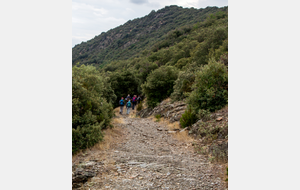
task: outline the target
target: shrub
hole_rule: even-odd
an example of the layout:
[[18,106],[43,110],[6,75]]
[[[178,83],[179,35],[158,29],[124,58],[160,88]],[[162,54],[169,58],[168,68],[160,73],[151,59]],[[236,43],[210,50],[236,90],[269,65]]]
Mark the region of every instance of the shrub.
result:
[[208,121],[210,118],[210,111],[202,109],[200,109],[197,114],[197,118],[202,120],[203,121]]
[[73,133],[72,142],[72,153],[74,153],[81,149],[84,149],[93,145],[102,139],[101,128],[111,127],[110,121],[113,115],[113,108],[111,104],[106,101],[105,95],[108,91],[103,88],[105,83],[99,72],[92,66],[88,66],[82,65],[79,67],[76,66],[72,68],[72,135]]
[[83,127],[78,126],[77,129],[72,128],[72,154],[73,154],[82,149],[85,149],[91,147],[97,143],[98,142],[102,140],[103,136],[102,132],[101,131],[101,124],[96,124],[98,125],[87,125]]
[[174,83],[177,78],[178,74],[178,70],[175,67],[171,66],[163,66],[153,71],[148,75],[147,80],[141,87],[142,87],[143,94],[147,97],[147,105],[150,107],[154,108],[160,102],[164,99],[170,96],[170,95],[173,91],[173,89]]
[[175,81],[174,90],[170,97],[171,97],[172,101],[176,101],[185,99],[192,90],[192,88],[191,88],[194,82],[195,78],[195,70],[193,70],[197,68],[192,68],[185,71],[183,71],[179,72],[179,74],[177,80]]
[[203,109],[208,110],[212,112],[225,106],[228,102],[228,76],[227,67],[223,64],[215,61],[214,59],[210,60],[208,65],[202,66],[200,70],[196,74],[195,81],[192,87],[193,90],[190,95],[187,99],[187,103],[197,112],[199,109]]
[[137,106],[137,111],[141,111],[143,108],[143,102],[141,101]]
[[195,123],[197,120],[197,118],[195,114],[192,110],[190,106],[189,106],[182,115],[180,119],[180,124],[182,128],[188,127]]
[[160,113],[159,115],[158,113],[156,116],[155,114],[156,122],[159,122],[161,117]]
[[124,71],[116,72],[111,74],[110,77],[109,83],[111,84],[112,89],[116,95],[117,96],[117,100],[113,103],[114,107],[118,107],[119,106],[119,102],[122,96],[123,97],[128,95],[126,94],[130,94],[131,96],[135,94],[140,94],[138,90],[139,83],[137,78],[131,71],[125,70]]

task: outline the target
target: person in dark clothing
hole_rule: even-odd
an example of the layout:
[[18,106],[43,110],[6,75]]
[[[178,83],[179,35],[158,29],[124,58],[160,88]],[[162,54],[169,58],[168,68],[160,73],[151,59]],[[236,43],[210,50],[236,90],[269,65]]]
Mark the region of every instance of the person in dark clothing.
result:
[[137,103],[138,105],[141,101],[142,100],[140,96],[139,95],[137,99]]
[[132,99],[132,110],[134,110],[135,105],[136,107],[137,98],[135,94]]
[[120,102],[119,100],[120,110],[120,114],[122,114],[124,105],[125,105],[125,100],[124,102],[123,98],[122,96]]
[[131,100],[130,94],[129,93],[125,100],[128,102],[130,100]]

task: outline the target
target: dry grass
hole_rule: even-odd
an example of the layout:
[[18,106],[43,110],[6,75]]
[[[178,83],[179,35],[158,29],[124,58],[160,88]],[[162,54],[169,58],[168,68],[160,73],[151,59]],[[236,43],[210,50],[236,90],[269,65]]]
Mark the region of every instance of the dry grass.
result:
[[[117,117],[120,116],[120,107],[118,107],[114,109],[114,112]],[[124,114],[124,110],[125,110],[123,107],[123,112]]]
[[129,114],[129,118],[136,118],[136,114],[137,110],[135,110],[137,109],[133,110],[130,108],[131,109]]
[[145,109],[147,108],[147,103],[146,105],[147,99],[146,97],[142,102],[143,107],[142,105],[143,109]]
[[172,135],[176,138],[176,139],[182,142],[189,143],[193,142],[195,140],[190,136],[188,135],[188,131],[184,131],[182,132],[178,132]]
[[[96,144],[92,149],[93,151],[94,149],[104,151],[110,149],[111,145],[117,141],[119,141],[118,140],[122,134],[122,129],[119,127],[113,127],[115,128],[103,130],[104,136],[103,141]],[[112,121],[113,124],[120,123],[124,123],[123,118],[117,118]]]
[[[161,123],[162,124],[170,131],[178,130],[182,130],[182,128],[180,128],[180,126],[179,122],[174,122],[172,123],[167,119],[163,117],[158,121],[156,120],[158,119],[154,117],[156,116],[152,116],[150,117],[149,117],[152,121]],[[194,140],[190,135],[189,137],[188,131],[184,131],[182,132],[178,132],[174,134],[172,134],[174,138],[175,138],[180,141],[187,143],[190,143],[194,141]]]
[[156,116],[151,116],[150,118],[152,121],[161,123],[165,125],[168,129],[169,130],[174,130],[179,129],[181,130],[179,122],[175,122],[171,123],[169,120],[169,119],[163,117],[162,116],[158,122],[156,118],[154,117]]
[[116,127],[116,124],[124,124],[124,119],[122,118],[113,118],[113,119],[111,123],[115,126],[113,127]]
[[169,120],[167,126],[169,130],[173,130],[180,129],[181,131],[182,127],[181,129],[179,122],[170,123]]
[[166,98],[168,99],[164,99],[164,102],[168,103],[172,101],[171,98]]

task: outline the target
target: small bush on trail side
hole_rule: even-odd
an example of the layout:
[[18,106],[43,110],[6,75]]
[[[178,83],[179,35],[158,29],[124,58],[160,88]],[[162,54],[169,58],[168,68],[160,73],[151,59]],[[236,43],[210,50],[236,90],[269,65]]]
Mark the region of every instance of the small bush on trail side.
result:
[[180,119],[180,123],[182,128],[184,128],[190,126],[196,122],[197,120],[197,118],[195,114],[192,110],[190,106],[189,106],[182,115]]
[[162,115],[159,114],[155,115],[156,121],[157,122],[159,122],[161,118],[161,116]]
[[103,135],[101,131],[101,126],[102,126],[104,122],[103,122],[100,124],[94,125],[81,127],[77,127],[77,129],[72,128],[72,154],[74,154],[80,150],[83,149],[89,148],[95,145],[95,144],[103,139]]
[[143,108],[143,102],[141,101],[137,106],[137,111],[141,111]]

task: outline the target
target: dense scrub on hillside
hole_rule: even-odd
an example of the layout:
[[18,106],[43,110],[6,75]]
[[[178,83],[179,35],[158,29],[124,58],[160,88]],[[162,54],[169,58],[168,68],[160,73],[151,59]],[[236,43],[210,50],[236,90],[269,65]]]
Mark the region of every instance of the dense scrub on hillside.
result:
[[[112,108],[118,106],[118,102],[122,96],[126,98],[127,94],[134,95],[142,95],[147,98],[147,103],[148,107],[154,107],[164,99],[169,97],[174,101],[186,101],[188,104],[188,108],[182,120],[182,126],[190,126],[198,119],[204,118],[203,113],[212,112],[225,106],[228,102],[228,18],[227,7],[218,9],[210,8],[202,10],[214,10],[212,15],[206,12],[207,19],[194,24],[179,22],[181,24],[171,23],[175,28],[164,34],[164,38],[159,38],[159,40],[153,41],[147,45],[142,45],[137,49],[126,49],[128,55],[136,55],[129,58],[125,57],[121,58],[117,56],[123,55],[124,46],[113,46],[121,53],[115,54],[110,47],[104,48],[105,51],[111,51],[105,65],[97,66],[80,66],[80,64],[73,66],[73,108],[73,131],[80,130],[85,126],[93,126],[108,127],[112,114]],[[77,56],[81,54],[78,50],[79,46],[72,50]],[[148,34],[141,33],[140,38],[149,38],[150,33]],[[90,138],[87,134],[82,137],[76,133],[76,138]],[[89,54],[87,50],[87,57],[95,55],[93,53]],[[111,40],[112,45],[119,40]],[[137,19],[130,22],[137,22],[142,20]],[[96,127],[88,129],[96,131]],[[125,43],[122,40],[117,43]],[[95,41],[95,47],[98,47],[98,45]],[[74,129],[79,125],[80,129]],[[83,60],[82,64],[88,63]],[[154,14],[152,11],[148,16]],[[196,10],[188,9],[192,12]],[[154,17],[152,22],[156,22]],[[169,16],[173,18],[171,13]],[[88,133],[86,131],[81,134]]]
[[[104,66],[112,61],[119,60],[126,60],[132,58],[137,57],[140,52],[146,49],[160,49],[174,44],[184,38],[184,34],[190,31],[190,26],[200,22],[204,21],[207,16],[220,10],[227,10],[227,7],[222,8],[214,7],[208,7],[204,9],[184,8],[173,5],[164,8],[157,11],[153,11],[144,17],[131,20],[120,26],[103,33],[86,42],[76,45],[72,50],[72,62],[74,66],[78,61],[80,64]],[[184,28],[178,30],[174,33],[169,34],[167,33],[173,30],[184,26]],[[169,40],[162,43],[157,43],[167,38]]]
[[[161,94],[162,97],[170,96],[169,92],[173,93],[170,97],[175,101],[182,100],[188,97],[192,90],[192,85],[195,79],[195,73],[204,65],[208,64],[210,58],[227,66],[228,62],[228,17],[227,11],[221,11],[208,16],[206,20],[198,23],[193,26],[186,26],[180,27],[168,33],[166,39],[157,43],[150,49],[146,49],[140,52],[139,57],[125,60],[119,60],[113,61],[100,69],[103,75],[111,77],[110,83],[114,84],[119,82],[124,83],[124,80],[115,77],[116,75],[121,76],[126,75],[126,71],[132,73],[132,81],[126,80],[125,91],[119,84],[112,87],[115,92],[123,92],[119,94],[116,94],[118,100],[122,96],[133,93],[142,94],[148,97],[153,96],[149,93],[155,93],[146,90],[142,90],[142,86],[146,87],[146,85],[150,82],[146,80],[153,80],[153,77],[147,78],[152,72],[163,66],[171,66],[177,68],[179,75],[173,82],[172,88]],[[148,105],[154,106],[157,102],[161,101],[161,98],[155,98],[149,101]],[[134,88],[135,89],[130,89],[127,85]],[[126,89],[129,89],[125,94]]]

